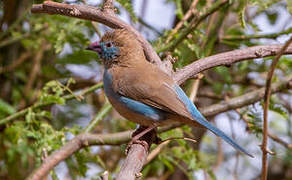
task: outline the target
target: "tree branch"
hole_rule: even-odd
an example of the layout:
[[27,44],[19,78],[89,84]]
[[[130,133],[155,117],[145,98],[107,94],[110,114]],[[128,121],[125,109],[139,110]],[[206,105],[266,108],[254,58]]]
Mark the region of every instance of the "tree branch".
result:
[[[51,154],[41,166],[33,172],[31,174],[27,179],[32,180],[39,180],[46,176],[52,168],[56,166],[57,164],[73,154],[75,152],[86,146],[99,145],[119,145],[127,142],[131,139],[131,135],[133,131],[126,131],[124,132],[108,134],[97,134],[95,135],[86,133],[78,135],[68,142],[59,150]],[[265,88],[261,88],[252,92],[233,98],[229,99],[229,100],[200,109],[203,115],[207,117],[209,116],[213,116],[219,113],[225,112],[229,110],[238,108],[243,107],[247,105],[252,104],[258,101],[264,97]],[[286,78],[282,81],[272,85],[271,92],[275,93],[285,89],[292,89],[292,76]],[[142,153],[145,159],[148,156],[144,153],[145,149],[141,144],[135,144],[135,149],[136,155]],[[167,127],[159,128],[158,133],[164,132],[177,127],[178,127],[184,124],[178,124]],[[135,161],[133,167],[138,167],[146,161],[143,159],[140,161]]]
[[[17,118],[24,116],[29,110],[30,109],[35,109],[50,105],[55,104],[52,102],[43,102],[41,103],[37,103],[22,110],[7,117],[0,120],[0,125],[2,125]],[[92,86],[84,90],[79,94],[77,95],[80,96],[86,95],[93,92],[95,92],[94,91],[103,87],[103,83],[99,83],[97,84]],[[73,94],[69,94],[71,95],[65,95],[61,98],[64,98],[66,100],[70,100],[75,98],[77,96]]]
[[[142,35],[131,26],[125,23],[115,16],[113,12],[112,0],[108,0],[104,5],[103,11],[94,7],[78,5],[70,5],[47,1],[40,5],[34,5],[31,10],[34,13],[40,13],[57,14],[95,21],[102,23],[114,29],[124,28],[136,35],[137,38],[143,47],[146,57],[149,61],[158,65],[162,69],[168,71],[168,70],[161,61],[156,52],[152,48],[152,47],[142,36]],[[275,55],[282,46],[280,45],[273,45],[271,46],[258,46],[241,50],[237,50],[201,59],[185,67],[174,74],[174,79],[180,84],[186,80],[200,72],[216,66],[227,65],[244,60]],[[203,115],[213,114],[244,106],[257,101],[263,97],[264,89],[243,95],[244,100],[239,98],[239,97],[231,99],[225,102],[214,105],[202,110]],[[200,22],[223,6],[229,1],[223,1],[215,4],[202,15],[198,19],[194,18],[188,27],[180,34],[178,38],[168,45],[160,49],[159,51],[172,50],[195,28],[200,24]],[[125,173],[125,167],[127,170],[127,166],[131,166],[131,175],[137,175],[136,172],[139,172],[146,158],[147,152],[143,146],[139,144],[134,144],[135,148],[133,152],[130,148],[130,152],[135,153],[127,156],[130,163],[125,163],[120,173]],[[50,164],[51,168],[49,168],[43,164],[32,176],[37,178],[45,176],[49,171],[53,167],[59,162],[69,156],[74,152],[88,144],[88,140],[78,141],[75,143],[77,147],[70,151],[64,152],[63,148],[67,148],[67,144],[59,150],[63,153],[62,157],[60,157],[57,152],[53,154],[58,160],[50,161],[53,163],[46,163]],[[289,47],[285,53],[286,54],[292,54],[292,47]],[[282,88],[281,86],[274,86],[273,93]],[[134,157],[138,156],[142,158],[137,162]],[[72,140],[73,141],[68,142],[69,146],[71,142],[76,142]],[[291,78],[287,81],[291,81]],[[220,109],[224,111],[217,110]]]
[[[257,58],[261,58],[269,56],[273,56],[277,54],[279,52],[283,45],[259,45],[261,46],[256,46],[243,49],[235,50],[218,54],[204,58],[198,60],[190,64],[179,70],[175,73],[174,78],[178,84],[180,84],[189,78],[194,76],[198,73],[217,66],[229,66],[233,64],[234,63],[246,60]],[[285,54],[292,54],[292,46],[290,46],[282,53]]]
[[101,9],[90,6],[84,5],[72,5],[59,3],[51,1],[46,1],[42,4],[33,5],[31,9],[31,13],[39,13],[58,14],[67,16],[74,17],[87,20],[96,21],[106,25],[114,29],[119,29],[124,28],[136,35],[137,39],[139,40],[143,47],[145,52],[146,58],[151,62],[156,64],[160,66],[161,65],[161,61],[159,57],[155,52],[149,42],[136,30],[131,26],[127,24],[121,20],[110,11],[109,12],[109,8],[104,8],[107,10],[103,11]]
[[[99,22],[108,26],[114,29],[124,28],[135,34],[137,38],[141,43],[144,49],[146,56],[149,61],[154,63],[158,65],[161,69],[168,71],[169,67],[164,66],[165,63],[161,63],[160,59],[149,43],[142,36],[142,35],[131,26],[127,24],[115,16],[111,14],[106,13],[99,9],[91,6],[81,5],[71,5],[53,2],[51,1],[46,1],[42,4],[34,5],[31,9],[31,13],[39,13],[58,14],[73,17]],[[180,84],[189,78],[194,76],[198,73],[213,67],[225,65],[228,66],[234,63],[239,62],[245,60],[264,57],[276,55],[279,50],[281,49],[282,45],[263,45],[261,46],[256,46],[248,48],[226,52],[203,58],[192,63],[179,70],[174,74],[174,78],[178,84]],[[215,10],[216,10],[223,5],[229,1],[223,1],[223,2],[207,11],[206,15],[200,18],[207,16]],[[284,54],[292,54],[292,47],[288,47]]]
[[0,67],[0,74],[5,73],[12,71],[20,65],[29,58],[32,54],[29,50],[28,52],[26,52],[20,55],[20,57],[19,57],[15,60],[14,60],[12,64],[5,67]]
[[291,37],[280,50],[277,54],[272,63],[270,70],[269,70],[266,82],[266,86],[264,100],[264,112],[263,131],[263,136],[262,145],[261,147],[263,155],[262,156],[262,173],[261,180],[265,180],[267,179],[268,169],[268,163],[267,159],[268,153],[269,152],[267,148],[268,138],[268,114],[271,91],[271,88],[272,78],[277,64],[280,59],[280,58],[284,53],[285,51],[292,42],[292,37]]
[[222,1],[217,1],[213,4],[214,5],[205,11],[207,12],[203,13],[200,17],[194,17],[193,19],[188,26],[184,29],[182,31],[176,39],[170,43],[169,43],[165,46],[159,49],[158,52],[171,51],[173,51],[187,36],[189,34],[195,29],[199,26],[198,25],[210,15],[215,12],[219,9],[223,7],[230,2],[228,0],[224,0]]
[[292,33],[292,28],[288,28],[287,30],[277,33],[263,34],[259,34],[253,35],[255,34],[249,35],[232,36],[226,36],[221,39],[224,41],[238,41],[243,40],[258,39],[265,38],[270,39],[274,39],[282,35],[288,34]]
[[28,176],[27,180],[40,180],[44,178],[49,172],[52,168],[54,168],[57,164],[73,154],[75,152],[84,147],[90,146],[93,145],[117,145],[128,142],[131,137],[131,132],[133,131],[125,131],[125,132],[110,134],[101,134],[97,135],[85,133],[78,135],[71,140],[65,145],[61,147],[61,149],[55,152],[48,157],[46,159],[39,168],[32,172],[30,176]]

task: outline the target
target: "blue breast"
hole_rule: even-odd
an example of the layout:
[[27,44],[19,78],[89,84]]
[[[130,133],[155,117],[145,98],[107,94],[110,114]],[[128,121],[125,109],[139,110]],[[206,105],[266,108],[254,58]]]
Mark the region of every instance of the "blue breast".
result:
[[117,105],[120,105],[135,113],[142,115],[154,121],[164,120],[167,118],[167,114],[166,112],[151,106],[145,104],[127,97],[121,95],[115,92],[113,88],[112,81],[112,75],[106,70],[105,70],[103,78],[104,84],[104,89],[106,94],[109,99],[113,99],[116,101],[114,102],[120,103]]

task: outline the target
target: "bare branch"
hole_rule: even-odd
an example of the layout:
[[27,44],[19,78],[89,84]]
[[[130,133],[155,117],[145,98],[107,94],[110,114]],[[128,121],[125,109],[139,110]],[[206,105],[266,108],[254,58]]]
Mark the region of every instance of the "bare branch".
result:
[[3,73],[9,72],[12,71],[20,65],[30,57],[32,53],[29,51],[27,52],[26,52],[20,55],[20,57],[15,60],[14,60],[12,64],[5,67],[0,67],[0,74]]
[[110,134],[102,134],[98,135],[88,134],[87,133],[81,134],[75,137],[65,145],[59,150],[55,152],[45,159],[47,160],[26,179],[31,180],[40,180],[46,176],[48,174],[50,170],[54,168],[57,164],[73,154],[75,152],[84,147],[90,146],[93,145],[117,145],[128,142],[128,141],[131,137],[131,132],[133,131],[125,131],[125,132]]
[[[159,57],[153,49],[149,42],[136,30],[131,26],[127,24],[118,18],[118,17],[111,13],[108,13],[108,11],[102,11],[101,9],[90,6],[84,5],[74,5],[64,4],[50,1],[46,1],[42,4],[32,5],[31,12],[34,13],[39,13],[58,14],[67,16],[74,17],[87,20],[96,21],[106,25],[114,29],[119,29],[123,28],[126,29],[136,35],[137,39],[139,40],[143,47],[145,52],[146,58],[151,62],[156,64],[160,66],[161,62],[160,58]],[[108,3],[111,1],[107,1]]]
[[[180,84],[189,78],[197,74],[198,73],[217,66],[229,66],[233,64],[234,63],[250,59],[259,58],[276,55],[279,52],[283,45],[262,45],[260,46],[256,46],[243,49],[235,50],[218,54],[204,58],[198,60],[183,68],[179,70],[175,73],[174,77],[177,83]],[[285,54],[292,54],[292,46],[290,46],[282,53]]]
[[292,150],[292,144],[290,144],[286,142],[277,136],[273,134],[269,133],[268,134],[268,135],[271,139],[287,148],[288,149]]
[[269,73],[268,71],[268,76],[267,76],[265,93],[264,100],[264,112],[263,131],[263,137],[262,144],[261,148],[263,153],[262,160],[262,167],[261,180],[265,180],[267,179],[268,169],[268,163],[267,159],[268,153],[267,147],[268,139],[268,114],[271,91],[271,88],[272,78],[277,64],[280,59],[281,56],[283,55],[285,51],[292,42],[292,37],[291,37],[280,50],[277,54],[273,61]]
[[141,174],[139,174],[143,166],[147,156],[148,152],[141,144],[133,144],[130,149],[124,162],[118,175],[117,176],[117,180],[132,180],[136,179],[136,176]]
[[[40,5],[34,5],[31,10],[34,13],[38,13],[59,14],[99,22],[104,24],[114,29],[119,29],[124,28],[136,35],[137,38],[143,47],[146,57],[150,62],[154,63],[164,70],[169,72],[164,63],[162,63],[159,57],[150,44],[143,38],[141,34],[132,27],[121,20],[114,14],[113,0],[105,0],[104,5],[102,10],[94,7],[81,5],[70,5],[47,1]],[[198,73],[216,66],[226,65],[230,65],[237,62],[249,59],[257,58],[275,55],[279,52],[283,45],[272,45],[270,46],[258,46],[219,54],[201,59],[183,68],[174,74],[173,76],[177,83],[180,84],[189,78],[192,77]],[[75,141],[75,138],[66,145],[59,151],[52,154],[47,160],[31,177],[36,177],[35,179],[45,176],[56,164],[81,148],[89,145],[92,141],[83,139],[79,136],[75,136],[80,139]],[[125,177],[128,179],[133,179],[140,174],[139,173],[145,161],[148,152],[141,144],[135,144],[131,146],[130,151],[120,173],[119,177]],[[232,109],[244,106],[255,102],[261,99],[264,95],[265,89],[261,89],[236,98],[231,99],[222,103],[216,104],[202,110],[202,112],[205,116],[212,115]],[[186,36],[190,32],[199,25],[201,21],[220,8],[226,5],[229,1],[224,1],[217,3],[199,18],[195,19],[191,22],[192,25],[182,32],[179,37],[165,47],[162,47],[159,51],[174,49]],[[290,76],[285,82],[277,83],[272,87],[272,91],[276,92],[283,88],[283,84],[288,85],[286,84],[292,80]],[[292,47],[289,47],[283,54],[292,54]],[[152,141],[146,141],[146,142],[150,148]],[[104,141],[103,139],[98,142],[104,145]],[[130,138],[129,134],[127,134],[127,140],[131,139]],[[76,145],[71,148],[72,144]],[[136,161],[138,157],[140,161]],[[124,142],[123,139],[119,142]],[[71,147],[70,151],[67,148]]]
[[198,2],[198,0],[194,0],[189,9],[185,14],[183,18],[179,21],[168,36],[167,40],[166,41],[167,44],[171,39],[176,32],[177,34],[177,32],[183,25],[193,14],[197,13],[196,9],[195,9]]
[[[42,165],[31,174],[27,179],[32,180],[38,180],[46,176],[52,168],[56,166],[60,162],[67,158],[77,151],[84,147],[94,145],[119,145],[127,142],[131,139],[131,135],[133,131],[127,131],[123,132],[110,134],[95,134],[97,135],[89,134],[81,134],[72,139],[59,150],[50,155]],[[229,99],[229,100],[200,109],[200,110],[204,116],[213,116],[219,113],[228,111],[229,110],[239,108],[247,105],[252,104],[258,101],[264,97],[265,88],[261,88],[261,89],[245,94],[241,96]],[[272,84],[271,93],[275,93],[288,88],[292,88],[292,77],[289,77],[281,82]],[[181,126],[183,124],[178,124],[167,127],[163,127],[158,130],[159,133],[164,132],[177,127]],[[135,152],[138,152],[146,150],[142,145],[138,145],[134,147],[140,150]],[[136,163],[144,163],[144,160]],[[146,153],[145,159],[147,155]]]
[[[169,67],[165,67],[156,53],[153,49],[151,45],[146,41],[142,35],[131,26],[127,24],[114,15],[106,13],[99,9],[91,6],[79,5],[71,5],[53,2],[51,1],[46,1],[40,5],[33,5],[31,12],[35,13],[39,13],[58,14],[73,17],[99,22],[108,26],[114,29],[124,28],[135,34],[137,38],[141,43],[144,49],[146,56],[149,61],[154,63],[158,65],[161,69],[168,71]],[[189,78],[192,77],[198,73],[213,67],[225,65],[228,66],[234,63],[239,62],[245,60],[264,57],[276,55],[279,50],[281,49],[282,45],[264,45],[262,46],[257,46],[218,54],[204,58],[200,59],[185,67],[179,70],[174,74],[174,78],[178,84],[180,84]],[[292,47],[288,47],[284,54],[292,54]]]

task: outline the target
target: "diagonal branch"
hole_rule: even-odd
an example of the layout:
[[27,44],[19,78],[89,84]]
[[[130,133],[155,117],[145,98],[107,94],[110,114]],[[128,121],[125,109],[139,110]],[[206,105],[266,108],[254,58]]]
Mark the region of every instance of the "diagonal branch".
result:
[[[98,8],[87,6],[63,4],[49,1],[46,1],[42,4],[33,6],[31,10],[34,13],[40,13],[57,14],[95,21],[102,23],[114,29],[124,28],[136,35],[137,38],[143,47],[147,59],[151,62],[156,64],[165,71],[164,63],[162,63],[159,57],[148,42],[142,37],[142,35],[131,26],[127,24],[114,15],[113,11],[112,0],[107,0],[102,10]],[[213,56],[201,59],[185,67],[174,74],[174,79],[180,84],[190,77],[192,77],[198,73],[216,66],[226,65],[230,65],[233,63],[249,59],[271,56],[277,54],[283,45],[272,45],[270,46],[259,46],[223,53]],[[203,115],[210,115],[247,105],[259,100],[263,97],[264,89],[243,95],[243,99],[238,98],[231,99],[227,102],[214,105],[202,110]],[[225,0],[221,3],[217,3],[213,7],[197,20],[192,21],[192,26],[184,30],[179,37],[165,47],[161,48],[164,50],[172,50],[195,28],[209,15],[229,2]],[[85,140],[84,142],[76,141],[77,144],[72,151],[67,150],[68,153],[61,151],[67,147],[67,144],[59,151],[53,154],[52,156],[59,158],[59,161],[47,161],[52,162],[50,168],[46,167],[46,162],[34,173],[31,175],[38,175],[35,177],[44,177],[49,171],[49,170],[66,157],[62,156],[60,158],[59,154],[64,153],[67,157],[84,146],[88,146],[89,140]],[[141,161],[134,162],[137,168],[136,168],[135,172],[140,172],[139,168],[143,166],[147,153],[143,153]],[[138,144],[135,151],[135,156],[139,152],[145,151],[144,147]],[[273,93],[282,88],[284,84],[280,85],[278,86],[272,86],[276,89],[272,89]],[[283,54],[292,54],[292,47],[289,47]],[[289,82],[291,81],[291,76],[289,80],[285,79]],[[74,139],[67,143],[73,142]],[[42,175],[38,173],[42,171]],[[46,171],[43,171],[45,167]]]
[[[189,78],[194,76],[198,73],[217,66],[229,66],[233,64],[234,63],[246,60],[265,57],[272,56],[276,55],[281,49],[283,45],[259,45],[261,46],[257,46],[241,49],[231,51],[218,54],[204,58],[198,60],[188,65],[181,69],[176,72],[174,77],[177,83],[180,84],[182,83]],[[292,46],[290,46],[282,53],[285,54],[292,54]]]
[[[116,16],[102,11],[101,9],[90,6],[82,5],[71,5],[53,2],[51,1],[46,1],[42,4],[33,5],[31,9],[31,13],[39,13],[58,14],[73,17],[99,22],[108,26],[114,29],[124,28],[135,34],[137,38],[141,43],[144,49],[146,56],[149,61],[154,63],[164,70],[170,67],[164,67],[165,63],[161,63],[160,59],[147,40],[137,31],[131,26],[127,24],[121,20]],[[197,60],[191,64],[186,66],[178,71],[174,74],[174,79],[180,84],[189,78],[193,77],[198,73],[213,67],[225,65],[228,66],[234,63],[239,62],[245,60],[264,57],[276,55],[279,50],[281,49],[282,45],[263,45],[261,46],[256,46],[243,49],[235,50],[223,53],[218,54]],[[292,48],[290,45],[283,54],[292,54]]]
[[[59,150],[50,155],[43,164],[30,175],[27,179],[32,180],[37,180],[41,179],[47,175],[51,169],[55,167],[59,163],[70,156],[75,152],[87,146],[98,145],[119,145],[125,143],[127,143],[130,139],[133,131],[124,131],[124,132],[109,134],[91,134],[85,133],[78,135],[71,140],[66,144]],[[204,116],[213,116],[220,113],[225,112],[229,110],[238,108],[243,107],[247,105],[252,104],[260,100],[264,97],[265,88],[261,88],[252,92],[233,98],[229,99],[229,100],[200,109],[200,110]],[[283,90],[292,88],[292,76],[291,76],[284,79],[283,81],[273,84],[271,90],[273,94],[282,90]],[[135,148],[138,152],[143,153],[144,158],[141,157],[143,161],[137,161],[134,163],[140,163],[135,167],[139,167],[144,164],[146,159],[147,153],[144,153],[145,149],[142,145],[137,144]],[[182,125],[183,124],[177,124],[172,126],[161,128],[158,131],[158,133],[164,132]]]
[[262,144],[261,148],[263,153],[262,158],[262,171],[261,178],[262,180],[266,180],[267,179],[268,171],[268,163],[267,159],[268,153],[269,152],[267,148],[268,138],[268,113],[270,98],[271,92],[271,88],[272,78],[277,64],[280,59],[280,57],[284,54],[285,50],[286,49],[287,49],[292,42],[292,37],[291,37],[280,50],[277,54],[272,63],[270,70],[269,70],[266,82],[266,86],[264,100],[264,112],[263,131],[263,137]]
[[161,61],[159,57],[153,49],[149,42],[136,30],[131,26],[122,21],[108,9],[113,7],[107,4],[104,11],[98,8],[90,6],[84,5],[72,5],[59,3],[51,1],[46,1],[42,4],[33,5],[31,9],[31,13],[39,13],[58,14],[67,16],[74,17],[87,20],[96,21],[106,25],[114,29],[119,29],[124,28],[136,35],[137,39],[139,40],[143,47],[145,52],[146,57],[149,61],[158,65],[161,65]]

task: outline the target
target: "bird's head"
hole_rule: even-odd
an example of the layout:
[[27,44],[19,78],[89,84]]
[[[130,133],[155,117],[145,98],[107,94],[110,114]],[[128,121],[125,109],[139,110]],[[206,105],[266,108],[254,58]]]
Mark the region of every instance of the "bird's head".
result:
[[89,45],[86,49],[89,50],[93,51],[98,53],[99,57],[105,61],[113,60],[113,59],[117,58],[120,54],[120,49],[116,44],[115,42],[111,41],[106,41],[104,42],[96,42]]
[[[89,50],[93,51],[98,53],[99,57],[102,59],[105,64],[110,64],[114,62],[118,62],[123,61],[124,63],[130,59],[134,56],[144,55],[143,49],[142,49],[141,45],[133,34],[130,33],[126,30],[122,29],[120,30],[116,30],[111,32],[107,32],[101,39],[99,42],[96,42],[89,45],[86,49]],[[123,57],[127,57],[128,58],[123,58]]]

